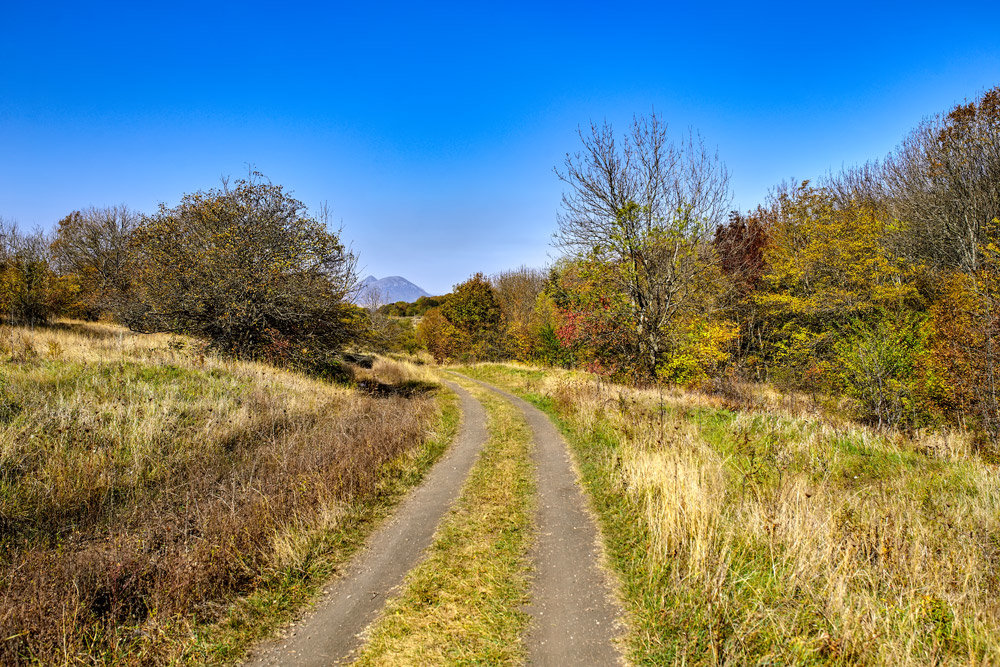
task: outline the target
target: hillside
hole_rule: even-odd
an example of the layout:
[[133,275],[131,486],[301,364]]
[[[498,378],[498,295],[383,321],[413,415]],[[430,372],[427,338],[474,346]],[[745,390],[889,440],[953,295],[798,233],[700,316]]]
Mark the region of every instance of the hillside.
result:
[[[0,329],[0,492],[0,664],[64,662],[159,663],[182,660],[216,663],[238,658],[243,646],[287,616],[330,576],[333,566],[358,547],[369,527],[436,457],[446,441],[442,410],[426,378],[407,365],[382,361],[358,379],[379,389],[379,397],[260,364],[215,358],[193,339],[167,335],[142,335],[104,324],[60,323],[44,328]],[[406,398],[391,388],[406,383]]]

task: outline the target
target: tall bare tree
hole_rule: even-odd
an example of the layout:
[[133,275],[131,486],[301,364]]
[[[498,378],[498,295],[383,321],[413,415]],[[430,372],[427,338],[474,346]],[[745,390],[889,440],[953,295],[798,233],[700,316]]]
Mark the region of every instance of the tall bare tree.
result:
[[587,258],[609,269],[612,280],[629,304],[637,349],[651,377],[668,349],[669,327],[681,308],[690,302],[713,263],[712,235],[729,211],[731,200],[728,172],[716,153],[707,149],[701,136],[690,131],[679,144],[668,139],[666,124],[655,114],[635,118],[629,132],[618,141],[610,124],[591,124],[589,132],[579,131],[583,150],[567,155],[562,168],[555,171],[569,189],[563,196],[556,243],[570,257]]
[[1000,86],[983,94],[979,99],[923,121],[885,160],[850,169],[829,181],[842,200],[876,204],[886,208],[892,216],[905,223],[904,231],[892,239],[901,253],[934,269],[974,274],[983,264],[982,248],[987,244],[993,222],[1000,217]]

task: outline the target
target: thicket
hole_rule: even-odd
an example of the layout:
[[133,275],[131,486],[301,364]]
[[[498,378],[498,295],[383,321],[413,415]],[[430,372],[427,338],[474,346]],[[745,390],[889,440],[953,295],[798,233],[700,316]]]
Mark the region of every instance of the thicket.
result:
[[[424,342],[437,360],[513,359],[579,367],[636,384],[666,382],[724,390],[741,380],[772,382],[782,388],[851,398],[858,416],[879,425],[920,427],[948,421],[972,428],[995,449],[1000,440],[1000,87],[921,124],[887,158],[812,182],[791,182],[775,187],[765,203],[746,213],[724,211],[730,202],[726,169],[695,135],[673,144],[658,117],[638,118],[625,136],[619,138],[607,124],[581,132],[581,148],[557,171],[567,186],[556,241],[564,253],[547,274],[524,269],[489,281],[475,277],[476,291],[462,285],[463,299],[482,299],[477,307],[489,310],[498,302],[500,315],[467,326],[455,309],[429,309],[419,327]],[[516,298],[501,297],[514,275],[521,281]]]
[[0,221],[0,315],[10,324],[44,325],[58,315],[90,320],[109,318],[140,332],[168,332],[195,336],[207,341],[214,351],[243,358],[263,359],[328,375],[339,373],[339,353],[349,346],[414,351],[418,348],[414,327],[407,321],[387,320],[350,303],[356,289],[355,258],[328,224],[325,208],[316,217],[281,187],[253,171],[248,177],[215,189],[185,195],[176,207],[161,206],[153,215],[141,215],[122,206],[76,210],[62,219],[52,235],[22,232],[14,225]]
[[65,279],[54,272],[51,263],[51,251],[46,237],[40,232],[25,233],[14,224],[0,220],[0,316],[7,324],[20,324],[35,325],[47,322],[52,314],[65,310],[72,301],[78,288],[74,281]]

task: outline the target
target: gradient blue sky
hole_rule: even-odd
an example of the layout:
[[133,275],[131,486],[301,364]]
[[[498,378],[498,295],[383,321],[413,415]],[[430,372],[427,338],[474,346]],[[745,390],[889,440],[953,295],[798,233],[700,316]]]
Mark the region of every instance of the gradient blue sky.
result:
[[996,3],[587,3],[421,4],[369,3],[52,3],[5,0],[0,6],[0,217],[47,229],[74,208],[119,203],[150,213],[160,201],[173,206],[183,193],[218,186],[220,175],[242,176],[250,163],[312,207],[328,200],[367,273],[404,276],[437,294],[474,272],[547,263],[562,186],[551,171],[577,144],[576,127],[604,118],[623,129],[633,114],[657,110],[678,134],[690,126],[700,130],[730,168],[737,208],[752,208],[779,180],[812,177],[887,153],[920,120],[1000,83],[1000,9]]

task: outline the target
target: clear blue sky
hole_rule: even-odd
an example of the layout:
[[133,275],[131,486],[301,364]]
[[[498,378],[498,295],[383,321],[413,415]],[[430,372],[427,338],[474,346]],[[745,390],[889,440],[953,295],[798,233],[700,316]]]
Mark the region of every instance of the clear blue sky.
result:
[[368,274],[405,276],[432,292],[443,292],[475,272],[547,263],[562,187],[551,171],[577,145],[576,128],[595,118],[623,127],[632,115],[656,109],[678,134],[689,126],[699,129],[730,167],[738,208],[751,208],[781,179],[814,177],[888,152],[916,122],[1000,83],[1000,10],[995,3],[697,3],[478,3],[304,3],[206,2],[50,3],[7,0],[0,5],[0,216],[44,229],[75,208],[120,203],[150,213],[160,201],[173,206],[183,193],[217,186],[221,175],[241,176],[250,163],[312,207],[328,200]]

